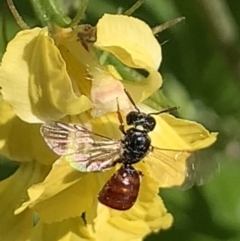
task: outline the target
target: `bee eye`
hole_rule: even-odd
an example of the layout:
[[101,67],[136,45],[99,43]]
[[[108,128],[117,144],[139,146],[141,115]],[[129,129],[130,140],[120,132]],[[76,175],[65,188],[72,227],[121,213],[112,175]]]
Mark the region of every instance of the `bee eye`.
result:
[[151,116],[147,116],[144,126],[144,128],[148,130],[149,131],[151,131],[155,128],[156,124],[156,120]]
[[134,125],[135,123],[138,119],[138,117],[139,113],[135,111],[130,111],[132,112],[129,112],[126,118],[126,121],[128,125]]

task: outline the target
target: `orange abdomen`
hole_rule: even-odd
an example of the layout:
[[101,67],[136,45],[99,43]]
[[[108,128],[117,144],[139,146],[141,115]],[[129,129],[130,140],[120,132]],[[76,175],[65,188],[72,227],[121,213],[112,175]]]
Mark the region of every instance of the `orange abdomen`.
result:
[[140,184],[140,173],[135,169],[131,166],[125,166],[123,165],[120,169],[115,172],[115,173],[108,181],[104,186],[99,194],[98,199],[101,203],[111,208],[123,211],[123,210],[127,210],[131,208],[137,200]]

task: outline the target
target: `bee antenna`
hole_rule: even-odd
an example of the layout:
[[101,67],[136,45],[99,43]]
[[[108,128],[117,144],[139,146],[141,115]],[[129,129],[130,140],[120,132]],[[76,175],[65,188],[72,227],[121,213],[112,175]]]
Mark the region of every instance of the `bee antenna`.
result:
[[134,107],[139,113],[140,111],[134,102],[131,96],[127,91],[128,90],[124,89],[125,92],[130,101]]
[[150,116],[152,115],[156,115],[164,113],[168,112],[167,113],[178,110],[180,107],[181,106],[174,106],[176,107],[172,107],[164,109],[158,112],[152,113],[147,114]]

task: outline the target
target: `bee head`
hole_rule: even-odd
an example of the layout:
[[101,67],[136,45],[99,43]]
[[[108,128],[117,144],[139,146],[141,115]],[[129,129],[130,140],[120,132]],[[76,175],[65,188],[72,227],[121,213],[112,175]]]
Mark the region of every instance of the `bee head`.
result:
[[136,111],[132,111],[127,115],[126,120],[128,125],[132,125],[136,127],[139,126],[141,126],[145,131],[149,132],[153,130],[155,128],[156,124],[156,120],[151,116],[141,112]]

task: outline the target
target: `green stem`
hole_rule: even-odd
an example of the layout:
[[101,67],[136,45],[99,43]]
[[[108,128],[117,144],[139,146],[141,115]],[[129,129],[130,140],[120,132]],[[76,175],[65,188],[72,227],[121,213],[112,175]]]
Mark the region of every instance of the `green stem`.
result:
[[58,1],[54,0],[45,0],[48,13],[50,16],[51,20],[59,26],[62,27],[68,27],[71,23],[71,18],[70,18],[63,12],[61,7],[59,5],[59,0]]
[[138,0],[134,5],[124,12],[124,15],[129,15],[127,16],[133,15],[131,14],[135,11],[143,4],[145,0]]
[[[25,23],[15,7],[15,6],[12,0],[7,0],[7,4],[9,8],[17,23],[22,29],[29,29],[30,27]],[[3,14],[5,14],[4,12]]]
[[65,14],[59,2],[59,0],[30,0],[36,14],[38,18],[41,22],[43,26],[51,26],[52,23],[56,24],[61,27],[72,27],[76,26],[83,17],[85,12],[88,5],[89,0],[82,0],[77,12],[76,16],[72,19]]
[[30,2],[34,10],[36,15],[40,22],[41,22],[42,26],[48,26],[50,22],[50,19],[47,13],[45,4],[43,4],[43,2],[39,0],[30,0]]
[[76,26],[79,22],[84,16],[84,14],[88,5],[89,0],[82,0],[77,13],[76,15],[71,22],[70,25],[72,27]]
[[[7,34],[7,28],[6,24],[7,26],[6,15],[6,5],[4,5],[4,7],[1,12],[2,17],[1,26],[2,43],[3,45],[3,52],[5,52],[7,45],[8,41]],[[1,92],[1,88],[0,86],[0,90]],[[0,58],[2,57],[1,55]]]

